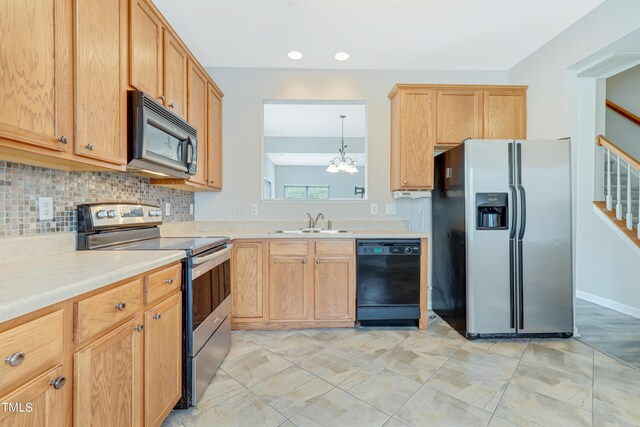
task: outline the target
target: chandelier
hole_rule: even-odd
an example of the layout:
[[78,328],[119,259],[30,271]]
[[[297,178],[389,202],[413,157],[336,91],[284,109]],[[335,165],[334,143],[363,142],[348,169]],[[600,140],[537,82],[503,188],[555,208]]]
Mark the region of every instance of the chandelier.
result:
[[342,128],[341,145],[338,151],[340,155],[333,158],[329,163],[329,167],[325,170],[330,173],[337,173],[342,171],[352,174],[359,172],[356,166],[356,161],[350,157],[345,156],[345,150],[347,147],[344,142],[344,119],[347,117],[344,115],[340,115],[342,122]]

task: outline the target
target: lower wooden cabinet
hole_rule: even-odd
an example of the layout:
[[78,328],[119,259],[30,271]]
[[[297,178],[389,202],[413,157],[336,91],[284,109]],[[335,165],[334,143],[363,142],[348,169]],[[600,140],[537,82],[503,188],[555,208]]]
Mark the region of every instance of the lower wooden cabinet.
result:
[[309,292],[307,264],[307,258],[298,256],[278,256],[269,258],[269,308],[270,320],[278,321],[279,320],[307,320],[309,316]]
[[142,409],[143,363],[142,354],[144,339],[143,333],[144,329],[142,317],[138,317],[118,328],[74,355],[74,426],[111,426],[130,427],[142,425]]
[[145,328],[144,337],[145,349],[144,372],[144,396],[145,427],[160,426],[181,396],[182,348],[182,305],[181,294],[179,293],[145,312]]
[[61,427],[65,425],[65,412],[63,390],[66,380],[62,375],[62,366],[57,366],[32,380],[8,395],[0,396],[0,427]]
[[355,319],[355,241],[351,239],[270,239],[261,241],[235,240],[231,274],[233,302],[232,325],[234,329],[280,329],[292,327],[344,327],[353,326]]

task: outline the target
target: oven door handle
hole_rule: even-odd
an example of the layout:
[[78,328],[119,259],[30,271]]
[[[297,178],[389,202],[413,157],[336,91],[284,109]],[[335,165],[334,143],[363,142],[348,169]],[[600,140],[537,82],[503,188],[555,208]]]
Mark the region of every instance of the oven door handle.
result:
[[234,244],[228,244],[224,250],[216,252],[212,254],[199,257],[194,257],[192,261],[192,266],[197,266],[209,261],[216,259],[219,261],[216,265],[217,265],[230,259],[230,255],[233,245]]

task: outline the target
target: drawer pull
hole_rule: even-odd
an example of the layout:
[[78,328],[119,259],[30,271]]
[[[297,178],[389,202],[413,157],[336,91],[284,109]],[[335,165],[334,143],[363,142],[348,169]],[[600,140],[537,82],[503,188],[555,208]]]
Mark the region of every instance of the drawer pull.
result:
[[5,362],[8,364],[12,367],[16,367],[20,365],[24,360],[26,355],[22,352],[18,352],[14,354],[5,358]]
[[61,376],[50,382],[50,385],[54,387],[54,389],[58,390],[62,388],[66,383],[66,377],[62,376]]
[[140,324],[138,325],[134,328],[137,332],[142,332],[144,329],[144,325],[142,324]]
[[170,285],[172,285],[174,283],[174,279],[172,278],[165,280],[165,282],[163,283]]
[[87,150],[92,151],[94,150],[94,145],[92,144],[87,144],[85,147]]
[[152,317],[156,320],[160,320],[162,316],[161,317],[161,313],[158,313]]
[[172,109],[174,108],[174,103],[171,103],[167,106]]
[[59,143],[60,142],[64,144],[68,144],[69,140],[67,136],[64,135],[58,138]]
[[122,311],[126,309],[126,302],[122,301],[123,302],[118,303],[115,307],[117,310]]

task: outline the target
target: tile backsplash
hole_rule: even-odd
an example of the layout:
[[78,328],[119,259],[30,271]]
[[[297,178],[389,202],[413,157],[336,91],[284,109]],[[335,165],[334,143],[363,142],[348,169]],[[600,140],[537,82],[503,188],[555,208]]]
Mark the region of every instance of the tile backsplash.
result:
[[[164,212],[165,203],[171,203],[171,215],[163,217],[165,223],[195,220],[190,213],[190,204],[194,203],[194,193],[150,185],[148,178],[117,172],[71,172],[0,161],[0,237],[13,237],[51,233],[77,231],[76,206],[83,203],[120,201],[144,203],[161,206]],[[53,197],[54,220],[50,221],[38,221],[38,198],[41,196]]]

